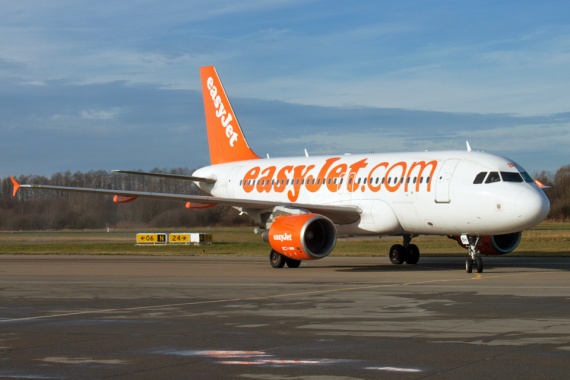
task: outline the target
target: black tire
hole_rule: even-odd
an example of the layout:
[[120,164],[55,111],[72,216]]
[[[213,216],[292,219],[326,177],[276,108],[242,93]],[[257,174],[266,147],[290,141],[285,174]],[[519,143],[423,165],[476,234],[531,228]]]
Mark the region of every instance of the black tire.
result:
[[401,264],[405,261],[407,254],[407,253],[403,245],[398,244],[394,244],[390,249],[389,254],[390,261],[394,264],[398,264],[397,265]]
[[274,250],[271,250],[269,258],[271,266],[274,268],[283,268],[285,264],[286,260],[285,256]]
[[477,257],[475,262],[477,269],[477,273],[482,273],[483,271],[483,262],[481,257]]
[[469,257],[466,261],[466,272],[468,273],[472,273],[473,267],[473,260],[470,258]]
[[290,268],[298,268],[301,264],[301,260],[291,259],[292,258],[287,258],[285,261],[287,266]]
[[418,246],[414,244],[409,244],[407,248],[408,250],[405,260],[406,263],[409,264],[413,265],[418,263],[420,256],[420,254]]

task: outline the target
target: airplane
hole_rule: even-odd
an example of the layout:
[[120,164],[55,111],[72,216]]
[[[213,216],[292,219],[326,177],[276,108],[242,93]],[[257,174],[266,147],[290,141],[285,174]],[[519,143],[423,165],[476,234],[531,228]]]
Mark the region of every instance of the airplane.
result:
[[469,142],[465,151],[436,151],[319,156],[305,156],[280,158],[261,158],[250,148],[214,66],[200,68],[210,160],[211,165],[197,169],[191,176],[184,176],[121,170],[115,172],[136,175],[146,175],[193,181],[206,195],[172,194],[123,190],[67,187],[32,184],[20,184],[12,177],[14,197],[21,188],[84,192],[113,195],[113,201],[119,203],[131,202],[139,197],[184,201],[189,209],[228,205],[252,218],[270,248],[269,260],[272,268],[298,268],[303,260],[317,260],[328,256],[334,249],[338,235],[396,236],[402,238],[402,244],[393,244],[388,253],[392,264],[418,264],[421,250],[411,240],[420,235],[437,235],[450,237],[467,249],[466,272],[483,272],[482,255],[500,255],[513,251],[521,241],[522,231],[538,224],[547,216],[550,206],[548,199],[542,190],[522,167],[511,159],[471,149]]

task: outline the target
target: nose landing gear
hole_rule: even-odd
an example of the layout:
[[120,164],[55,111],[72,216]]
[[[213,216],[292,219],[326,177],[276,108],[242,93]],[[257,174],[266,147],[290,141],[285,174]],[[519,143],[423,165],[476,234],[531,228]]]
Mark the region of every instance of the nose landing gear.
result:
[[481,239],[479,236],[473,236],[461,235],[461,240],[463,244],[467,246],[469,256],[466,261],[466,273],[472,273],[474,264],[476,269],[477,273],[483,273],[483,262],[479,251],[477,247]]

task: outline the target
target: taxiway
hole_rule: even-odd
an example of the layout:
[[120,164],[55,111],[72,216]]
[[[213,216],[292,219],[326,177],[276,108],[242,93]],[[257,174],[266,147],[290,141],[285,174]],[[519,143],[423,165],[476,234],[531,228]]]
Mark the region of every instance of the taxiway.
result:
[[414,379],[425,378],[567,378],[570,367],[570,258],[485,257],[485,274],[466,274],[463,268],[464,257],[442,258],[422,258],[419,265],[391,265],[387,258],[332,258],[304,263],[299,269],[272,269],[266,258],[234,257],[50,256],[0,256],[0,378],[194,378],[294,379],[307,378],[348,379],[390,378]]

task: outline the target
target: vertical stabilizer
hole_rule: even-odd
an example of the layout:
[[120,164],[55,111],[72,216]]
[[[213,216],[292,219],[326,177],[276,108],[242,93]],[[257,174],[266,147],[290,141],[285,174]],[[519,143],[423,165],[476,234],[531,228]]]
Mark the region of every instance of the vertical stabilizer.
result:
[[209,146],[211,164],[216,164],[260,158],[252,151],[247,142],[218,76],[214,66],[201,67],[201,76],[205,115]]

